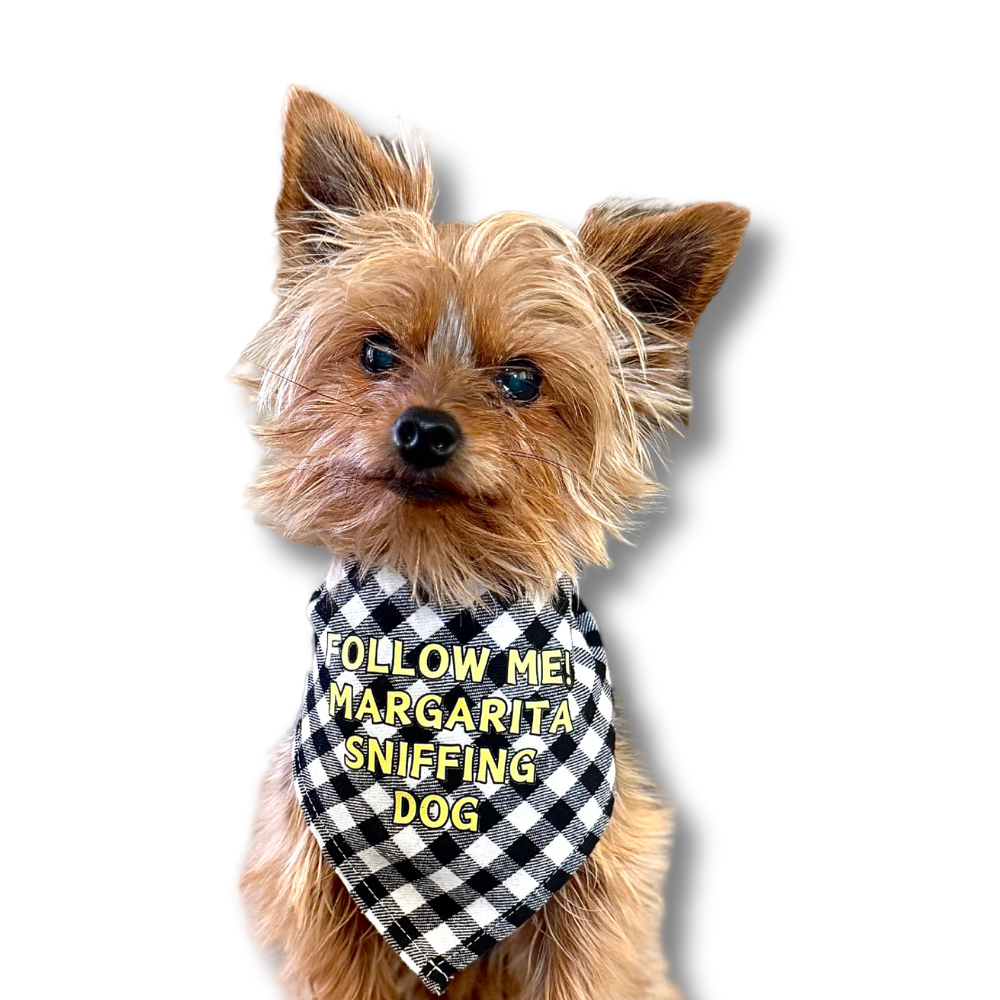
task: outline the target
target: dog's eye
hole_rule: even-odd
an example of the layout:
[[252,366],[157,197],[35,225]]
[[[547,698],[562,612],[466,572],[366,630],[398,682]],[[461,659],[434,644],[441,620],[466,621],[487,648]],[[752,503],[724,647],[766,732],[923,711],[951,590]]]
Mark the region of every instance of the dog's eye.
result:
[[378,333],[367,337],[362,345],[360,353],[360,364],[368,372],[372,374],[382,374],[388,372],[399,364],[396,342],[388,334]]
[[542,374],[534,364],[524,359],[515,359],[497,373],[496,382],[504,396],[509,400],[521,403],[529,403],[536,399],[541,391],[542,379]]

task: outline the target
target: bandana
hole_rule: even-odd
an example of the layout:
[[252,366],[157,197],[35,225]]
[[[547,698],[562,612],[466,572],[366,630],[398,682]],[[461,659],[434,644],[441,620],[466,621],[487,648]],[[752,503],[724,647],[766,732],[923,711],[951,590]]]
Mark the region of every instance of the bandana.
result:
[[419,601],[405,578],[384,570],[362,577],[356,566],[337,566],[311,600],[310,617],[315,633],[315,662],[309,678],[294,743],[294,786],[308,826],[364,914],[431,991],[440,994],[454,975],[516,929],[542,907],[593,851],[612,813],[615,771],[612,693],[598,627],[565,579],[551,604],[522,600],[512,605],[486,593],[475,608],[447,607]]

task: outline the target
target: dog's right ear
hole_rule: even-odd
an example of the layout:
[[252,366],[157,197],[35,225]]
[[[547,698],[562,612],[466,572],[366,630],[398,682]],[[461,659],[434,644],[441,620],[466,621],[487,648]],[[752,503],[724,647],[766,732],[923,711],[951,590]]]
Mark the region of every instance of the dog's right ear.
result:
[[433,178],[423,144],[369,137],[350,117],[317,94],[292,86],[286,98],[282,189],[276,209],[283,266],[315,262],[336,251],[336,215],[351,216],[393,209],[405,209],[429,215],[433,204]]

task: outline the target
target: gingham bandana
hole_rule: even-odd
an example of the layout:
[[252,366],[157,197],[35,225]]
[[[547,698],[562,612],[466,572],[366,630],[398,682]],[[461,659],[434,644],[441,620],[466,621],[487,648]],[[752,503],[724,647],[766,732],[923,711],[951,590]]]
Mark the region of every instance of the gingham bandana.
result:
[[311,600],[310,617],[315,633],[315,659],[295,736],[294,767],[296,791],[308,825],[361,910],[432,992],[440,994],[454,975],[520,926],[556,892],[594,849],[612,813],[615,768],[612,694],[599,629],[566,580],[553,603],[523,601],[510,605],[489,594],[472,610],[418,602],[404,577],[382,570],[364,577],[351,565],[336,567]]

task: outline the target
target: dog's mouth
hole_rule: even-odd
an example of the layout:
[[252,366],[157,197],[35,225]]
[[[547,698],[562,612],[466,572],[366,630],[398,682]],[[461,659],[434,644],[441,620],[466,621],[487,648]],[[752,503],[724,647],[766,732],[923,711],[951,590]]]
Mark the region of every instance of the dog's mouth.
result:
[[383,477],[379,480],[393,493],[405,499],[416,502],[432,502],[437,503],[458,501],[464,499],[457,491],[441,485],[397,476]]

